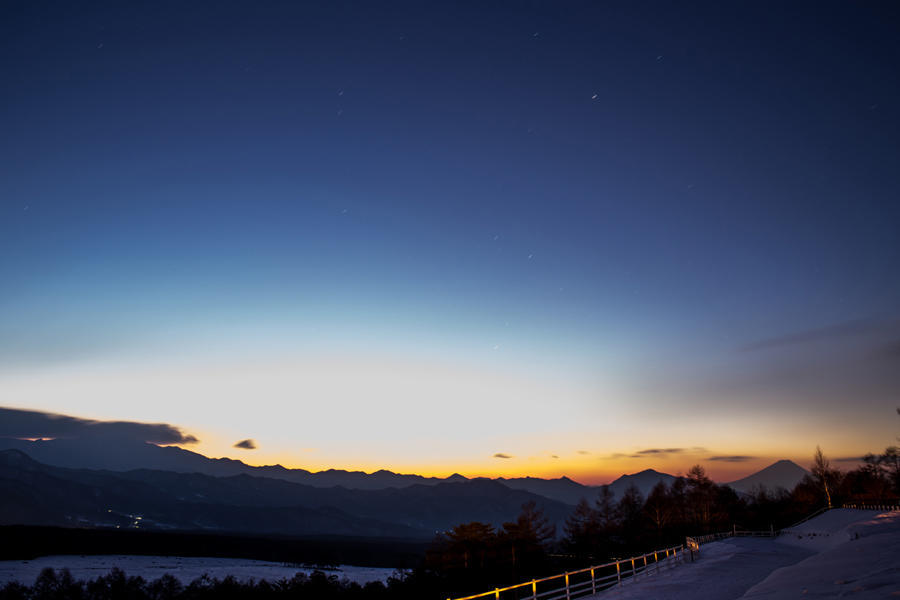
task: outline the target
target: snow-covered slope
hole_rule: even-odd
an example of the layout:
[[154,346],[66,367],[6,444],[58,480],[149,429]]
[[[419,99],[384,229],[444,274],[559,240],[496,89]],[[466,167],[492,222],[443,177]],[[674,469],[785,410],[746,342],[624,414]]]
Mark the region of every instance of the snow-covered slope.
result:
[[782,545],[801,546],[818,550],[814,555],[794,565],[774,571],[765,580],[748,590],[743,597],[749,599],[786,600],[792,598],[825,598],[848,597],[861,600],[900,597],[900,511],[881,514],[871,513],[860,520],[860,511],[834,510],[804,524],[804,531],[780,537],[778,543]]
[[864,600],[900,597],[900,512],[883,513],[845,509],[836,509],[814,518],[775,540],[755,538],[734,538],[703,545],[699,560],[656,574],[651,572],[641,579],[596,595],[597,600],[612,598],[642,600],[648,598],[672,600],[731,600],[738,598],[749,600],[783,600],[801,598],[826,598],[847,597]]
[[855,525],[875,518],[879,515],[879,511],[873,511],[850,509],[833,509],[822,514],[793,528],[783,530],[781,535],[777,539],[777,543],[807,548],[816,552],[820,552],[836,545],[843,544],[851,539],[851,530]]

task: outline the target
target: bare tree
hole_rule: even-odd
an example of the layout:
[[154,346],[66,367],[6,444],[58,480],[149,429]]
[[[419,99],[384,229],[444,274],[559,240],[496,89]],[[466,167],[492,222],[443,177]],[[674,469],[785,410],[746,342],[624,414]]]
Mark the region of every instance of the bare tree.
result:
[[830,461],[825,457],[823,452],[818,445],[814,457],[814,462],[811,468],[811,472],[814,479],[822,490],[824,491],[828,507],[832,508],[832,493],[838,472],[830,467]]

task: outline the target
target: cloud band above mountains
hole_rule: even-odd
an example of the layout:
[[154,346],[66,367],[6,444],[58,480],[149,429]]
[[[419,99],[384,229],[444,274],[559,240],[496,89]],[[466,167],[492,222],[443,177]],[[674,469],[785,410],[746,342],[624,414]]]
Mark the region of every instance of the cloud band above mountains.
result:
[[0,437],[17,438],[77,438],[98,437],[123,439],[160,444],[191,444],[199,441],[195,436],[185,433],[178,427],[163,423],[144,423],[125,421],[99,421],[40,411],[0,407]]

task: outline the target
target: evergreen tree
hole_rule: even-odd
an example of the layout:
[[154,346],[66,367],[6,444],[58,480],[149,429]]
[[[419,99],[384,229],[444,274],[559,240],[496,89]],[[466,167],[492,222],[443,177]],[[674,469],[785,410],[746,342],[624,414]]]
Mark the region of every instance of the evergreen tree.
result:
[[608,485],[603,485],[600,489],[599,497],[596,501],[597,512],[601,529],[607,536],[615,529],[619,519],[619,516],[613,492]]
[[600,515],[585,499],[581,499],[574,511],[566,520],[564,527],[566,545],[572,550],[578,553],[591,553],[598,547],[601,535]]
[[472,522],[458,525],[450,530],[447,535],[449,543],[448,551],[452,560],[459,559],[460,566],[465,569],[476,567],[484,569],[487,550],[496,540],[496,533],[492,525],[480,522]]
[[657,541],[661,540],[663,527],[668,524],[672,516],[673,510],[673,504],[669,489],[664,481],[659,481],[654,487],[648,497],[644,506],[644,511],[651,522],[655,525]]
[[545,556],[545,545],[555,537],[555,529],[534,501],[529,501],[522,505],[520,513],[515,521],[504,523],[500,536],[509,552],[514,574],[521,572],[537,566],[542,562]]

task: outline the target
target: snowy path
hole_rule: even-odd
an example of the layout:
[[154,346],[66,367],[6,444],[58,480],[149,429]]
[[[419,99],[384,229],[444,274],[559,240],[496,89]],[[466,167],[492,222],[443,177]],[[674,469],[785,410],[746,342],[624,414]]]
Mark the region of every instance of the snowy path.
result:
[[815,518],[777,539],[734,538],[704,545],[698,561],[612,589],[589,598],[595,600],[624,599],[683,600],[784,600],[800,598],[833,598],[844,597],[860,600],[900,598],[900,512],[880,514],[874,511],[835,509]]
[[773,570],[799,562],[811,554],[809,550],[788,546],[777,546],[769,539],[746,538],[735,538],[703,545],[701,558],[693,563],[688,563],[657,575],[653,574],[591,597],[597,600],[619,599],[690,600],[701,598],[705,600],[732,600],[740,597],[749,589],[766,578]]

